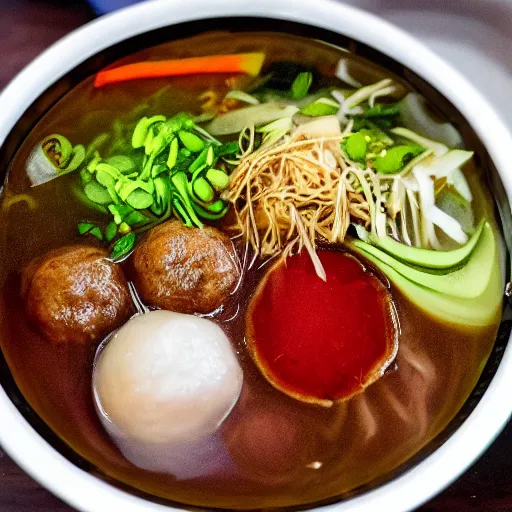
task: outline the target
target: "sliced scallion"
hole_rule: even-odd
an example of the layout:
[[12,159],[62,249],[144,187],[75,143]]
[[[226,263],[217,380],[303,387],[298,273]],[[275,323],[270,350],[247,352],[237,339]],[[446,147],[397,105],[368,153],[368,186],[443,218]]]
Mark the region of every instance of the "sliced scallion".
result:
[[212,201],[214,197],[214,191],[212,187],[205,178],[199,177],[193,183],[193,191],[195,195],[199,198],[199,200],[205,203],[208,203]]
[[217,169],[212,168],[208,170],[206,174],[206,178],[217,192],[223,191],[228,187],[229,183],[229,177],[224,171]]
[[112,199],[107,189],[95,181],[91,181],[84,185],[84,192],[88,199],[95,203],[105,205],[112,203]]
[[126,201],[130,206],[136,209],[142,209],[149,208],[153,203],[153,196],[147,192],[139,188],[134,190],[127,196]]
[[91,223],[87,223],[83,222],[77,224],[79,234],[82,235],[88,233],[95,225]]
[[182,130],[178,132],[178,135],[185,148],[194,153],[200,152],[204,149],[205,145],[204,141],[195,134]]
[[170,145],[169,155],[166,163],[168,168],[171,169],[174,167],[177,161],[179,145],[178,140],[177,138],[173,138],[173,139]]

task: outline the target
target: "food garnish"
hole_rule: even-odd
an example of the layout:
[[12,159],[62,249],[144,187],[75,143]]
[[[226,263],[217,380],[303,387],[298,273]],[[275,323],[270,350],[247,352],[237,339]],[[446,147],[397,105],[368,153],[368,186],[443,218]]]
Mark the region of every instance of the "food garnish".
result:
[[265,53],[254,53],[209,56],[157,61],[138,62],[100,71],[96,76],[94,84],[96,88],[110,84],[132,80],[160,77],[214,73],[243,73],[253,76],[258,76],[265,57]]

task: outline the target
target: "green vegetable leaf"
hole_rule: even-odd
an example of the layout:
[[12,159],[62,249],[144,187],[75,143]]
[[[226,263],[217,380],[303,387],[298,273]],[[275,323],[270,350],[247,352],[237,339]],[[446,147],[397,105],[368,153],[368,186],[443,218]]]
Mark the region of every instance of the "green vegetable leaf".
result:
[[105,163],[115,168],[123,174],[128,174],[135,170],[135,163],[130,157],[123,155],[116,155],[106,159]]
[[166,163],[168,168],[171,169],[174,167],[177,161],[178,155],[179,143],[177,138],[175,137],[172,141],[170,145],[170,148],[168,158]]
[[373,167],[378,173],[385,174],[392,174],[400,171],[410,161],[424,151],[424,148],[418,145],[401,145],[393,146],[384,151],[384,155],[376,157],[373,161]]
[[131,232],[131,228],[126,222],[122,222],[120,226],[119,227],[119,234],[124,235]]
[[345,151],[350,159],[354,161],[359,163],[366,164],[366,156],[368,144],[367,137],[368,137],[365,133],[361,132],[357,132],[352,134],[343,141],[343,146]]
[[228,155],[233,155],[239,152],[240,149],[238,141],[230,141],[232,142],[225,143],[220,146],[215,148],[215,156],[218,158]]
[[226,213],[228,209],[229,204],[220,199],[214,202],[206,207],[204,207],[196,203],[192,203],[195,211],[199,216],[205,219],[212,220],[216,220],[222,218]]
[[188,182],[186,174],[183,172],[176,172],[171,178],[172,183],[177,190],[177,194],[180,198],[184,207],[186,208],[187,214],[193,223],[198,227],[202,228],[203,226],[202,222],[198,219],[192,206],[192,202],[190,199],[188,192]]
[[229,176],[223,171],[218,169],[210,168],[206,174],[206,178],[214,188],[218,192],[225,190],[229,184]]
[[398,116],[400,113],[400,109],[399,105],[395,103],[396,104],[378,104],[373,107],[368,109],[362,114],[360,114],[361,117],[372,118],[387,117]]
[[103,235],[100,228],[96,226],[97,227],[93,227],[88,233],[89,234],[96,237],[97,238],[101,241],[103,240]]
[[316,117],[336,114],[338,112],[339,108],[329,104],[322,102],[317,101],[306,106],[301,109],[301,113],[307,116]]
[[118,230],[117,225],[114,221],[111,221],[107,226],[105,230],[105,237],[108,242],[112,241],[115,237],[117,233]]
[[178,196],[173,198],[172,205],[173,211],[176,217],[180,219],[186,227],[192,227],[192,222],[189,215],[188,216],[187,210]]
[[135,243],[136,237],[134,233],[130,232],[124,236],[119,239],[114,245],[111,252],[110,257],[112,260],[116,261],[127,255],[133,248]]
[[93,228],[95,227],[95,225],[91,223],[87,223],[83,222],[82,223],[78,223],[78,231],[80,235],[83,235],[87,233]]
[[290,91],[290,95],[293,100],[299,100],[304,98],[308,93],[313,81],[313,76],[311,72],[300,72],[297,76],[293,82]]

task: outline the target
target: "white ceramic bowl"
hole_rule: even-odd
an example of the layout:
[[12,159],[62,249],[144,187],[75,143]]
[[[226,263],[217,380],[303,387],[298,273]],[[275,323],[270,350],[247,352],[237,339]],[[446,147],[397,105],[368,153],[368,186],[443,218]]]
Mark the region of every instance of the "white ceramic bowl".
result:
[[[154,29],[197,19],[236,16],[262,17],[297,22],[330,30],[369,45],[408,67],[436,88],[456,106],[481,139],[499,172],[510,202],[512,195],[512,174],[509,170],[512,138],[501,120],[482,96],[457,72],[412,37],[383,21],[359,10],[326,0],[154,0],[128,8],[97,20],[73,32],[46,51],[19,74],[0,95],[0,145],[33,101],[59,78],[94,54],[125,39]],[[483,397],[467,419],[443,445],[416,466],[382,486],[341,503],[325,506],[325,510],[358,512],[379,511],[401,512],[414,509],[447,486],[474,462],[495,438],[507,421],[512,411],[510,392],[512,388],[512,345],[506,349],[496,373]],[[0,387],[0,443],[9,455],[32,477],[74,507],[85,512],[116,511],[131,512],[168,511],[172,508],[145,500],[118,489],[76,467],[47,443],[26,421],[4,391]]]

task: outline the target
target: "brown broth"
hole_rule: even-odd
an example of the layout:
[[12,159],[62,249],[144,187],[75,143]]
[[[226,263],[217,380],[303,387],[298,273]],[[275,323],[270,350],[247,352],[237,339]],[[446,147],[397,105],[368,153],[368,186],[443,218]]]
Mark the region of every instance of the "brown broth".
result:
[[[21,202],[6,210],[0,207],[0,281],[2,285],[0,308],[0,345],[17,384],[30,405],[59,437],[106,475],[148,493],[182,503],[211,507],[256,508],[304,504],[345,493],[386,474],[407,460],[444,429],[469,396],[492,349],[499,321],[485,328],[461,329],[431,319],[392,288],[400,324],[400,346],[395,366],[362,394],[329,409],[303,404],[277,391],[263,378],[246,351],[244,311],[266,267],[249,272],[235,301],[241,309],[232,321],[222,323],[237,352],[244,374],[244,386],[239,402],[215,439],[218,458],[226,461],[222,467],[195,478],[179,480],[173,476],[139,470],[125,460],[103,430],[94,410],[91,393],[92,349],[77,345],[56,345],[43,340],[28,326],[19,292],[19,273],[27,262],[52,248],[83,241],[76,233],[76,223],[85,220],[104,222],[104,217],[80,204],[71,192],[72,174],[31,190],[24,172],[24,163],[33,145],[50,132],[62,133],[75,143],[89,143],[94,136],[124,117],[119,114],[136,110],[133,120],[143,115],[162,113],[168,116],[184,109],[198,113],[198,95],[209,88],[225,92],[225,77],[208,76],[134,82],[120,87],[93,90],[89,78],[65,96],[35,127],[13,160],[2,199],[18,193],[29,193],[38,205],[32,212]],[[290,60],[318,66],[320,71],[331,72],[341,52],[319,42],[284,35],[254,34],[206,34],[190,40],[173,42],[128,57],[125,61],[206,54],[224,51],[266,50],[268,60]],[[493,221],[490,193],[484,188],[482,175],[472,168],[470,180],[476,193],[476,214],[483,212]],[[361,61],[359,74],[379,78],[390,73]],[[229,303],[224,318],[238,306]]]

